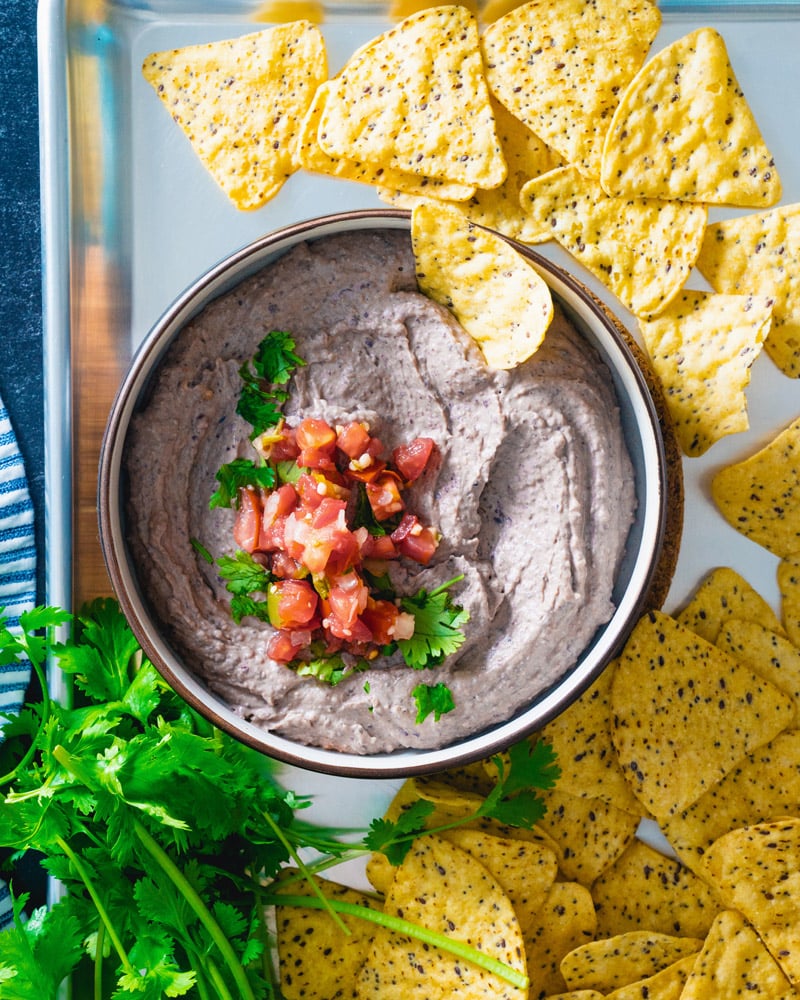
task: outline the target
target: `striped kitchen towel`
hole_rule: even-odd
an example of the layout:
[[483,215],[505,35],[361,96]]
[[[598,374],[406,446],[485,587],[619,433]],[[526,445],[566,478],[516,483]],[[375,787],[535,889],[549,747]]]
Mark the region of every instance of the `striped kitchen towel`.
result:
[[[23,462],[8,412],[0,398],[0,604],[8,627],[13,629],[18,626],[20,614],[36,604],[36,556],[34,534],[34,514]],[[30,665],[27,661],[0,667],[0,713],[15,713],[22,707],[30,677]],[[0,881],[0,930],[12,921],[9,889]]]

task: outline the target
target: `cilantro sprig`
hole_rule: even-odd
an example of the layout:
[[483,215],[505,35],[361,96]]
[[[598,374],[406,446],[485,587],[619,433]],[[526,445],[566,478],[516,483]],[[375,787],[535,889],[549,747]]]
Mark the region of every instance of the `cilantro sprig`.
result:
[[398,646],[407,665],[415,669],[423,669],[437,666],[460,647],[466,639],[462,626],[469,621],[469,612],[453,603],[449,589],[464,577],[460,575],[442,584],[430,592],[421,588],[416,594],[401,598],[400,604],[403,610],[414,615],[415,621],[414,633],[411,638],[398,641]]

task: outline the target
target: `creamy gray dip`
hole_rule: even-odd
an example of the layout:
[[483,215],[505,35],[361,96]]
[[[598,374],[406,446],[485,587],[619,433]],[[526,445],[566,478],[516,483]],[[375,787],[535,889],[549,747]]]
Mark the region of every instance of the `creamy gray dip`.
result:
[[[490,372],[477,348],[448,312],[418,293],[408,233],[390,230],[331,237],[293,250],[207,307],[177,336],[132,427],[126,453],[129,539],[141,584],[176,651],[223,699],[249,720],[295,741],[363,754],[442,745],[511,717],[568,671],[613,609],[611,592],[637,502],[609,371],[559,310],[540,350],[531,361],[511,372]],[[337,424],[363,419],[388,450],[419,435],[435,439],[442,459],[408,490],[408,507],[444,535],[431,565],[391,564],[398,593],[413,593],[464,574],[451,597],[470,611],[466,642],[435,670],[415,671],[393,659],[331,687],[269,660],[264,650],[272,628],[252,619],[233,624],[223,583],[190,544],[197,538],[216,556],[233,552],[233,511],[208,508],[217,469],[238,454],[249,454],[248,427],[234,412],[240,388],[238,369],[272,328],[291,332],[307,365],[295,371],[285,412],[292,422],[309,415]],[[418,725],[412,688],[442,681],[452,689],[456,710]]]

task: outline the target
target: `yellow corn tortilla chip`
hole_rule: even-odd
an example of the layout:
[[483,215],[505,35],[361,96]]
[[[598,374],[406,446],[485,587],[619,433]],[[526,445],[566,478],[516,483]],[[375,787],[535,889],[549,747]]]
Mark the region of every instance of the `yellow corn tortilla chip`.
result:
[[800,377],[800,233],[800,202],[763,213],[746,215],[708,225],[696,266],[715,291],[723,293],[751,294],[761,298],[768,297],[773,301],[773,321],[763,349],[786,376]]
[[783,633],[781,624],[773,610],[764,598],[732,567],[720,566],[709,572],[698,587],[688,604],[675,616],[678,622],[712,643],[716,643],[721,627],[731,619],[755,622],[774,632]]
[[696,938],[704,938],[720,908],[713,890],[691,870],[676,859],[668,858],[637,838],[623,854],[590,888],[597,914],[597,937],[610,937],[636,930]]
[[[328,1000],[333,997],[351,995],[356,974],[364,961],[375,927],[361,918],[340,915],[347,932],[324,911],[293,906],[276,906],[276,940],[278,953],[281,994],[287,1000]],[[329,880],[314,878],[317,888],[328,899],[348,902],[371,908],[380,908],[373,897]],[[297,876],[297,870],[286,869],[274,887],[278,893],[309,894],[304,878],[286,885],[286,879]]]
[[273,197],[298,166],[293,156],[294,136],[317,88],[328,75],[324,41],[319,30],[308,20],[281,25],[233,39],[153,53],[146,58],[141,71],[188,138],[196,154],[237,209],[256,209]]
[[476,18],[461,5],[449,5],[427,9],[409,17],[357,51],[331,83],[319,125],[318,142],[327,153],[410,173],[485,187],[497,187],[506,177],[506,167],[497,136],[482,64]]
[[721,897],[730,908],[737,910],[747,918],[793,985],[800,986],[800,842],[800,818],[790,818],[738,829],[724,835],[713,844],[706,855],[706,866]]
[[[525,975],[525,963],[521,930],[510,900],[484,866],[457,846],[430,834],[416,841],[397,871],[386,896],[384,911],[466,942]],[[422,1000],[449,1000],[458,989],[468,995],[491,997],[497,1000],[525,1000],[527,990],[508,984],[495,975],[450,954],[397,933],[379,928],[374,936],[364,964],[357,977],[355,995],[360,1000],[407,1000],[418,997]]]
[[419,287],[426,294],[452,311],[458,321],[479,346],[489,366],[498,369],[510,369],[527,360],[540,345],[553,317],[553,304],[549,287],[531,264],[498,235],[476,226],[457,212],[445,206],[422,202],[413,209],[411,233]]
[[726,910],[719,914],[709,932],[703,947],[681,993],[681,1000],[732,1000],[744,996],[774,1000],[788,999],[793,992],[788,981],[751,926],[747,924],[741,914],[733,910]]
[[483,36],[487,80],[493,93],[507,108],[568,161],[589,175],[599,178],[603,141],[621,92],[642,65],[661,22],[658,8],[648,0],[629,0],[623,6],[615,0],[533,0],[489,24]]
[[583,990],[570,990],[563,992],[548,995],[546,1000],[603,1000],[603,994],[596,990],[589,989]]
[[614,660],[585,692],[542,729],[541,736],[555,751],[561,773],[557,783],[560,791],[591,798],[598,798],[622,811],[638,817],[642,811],[639,801],[631,790],[617,758],[617,753],[611,740],[611,684],[616,666]]
[[607,994],[607,1000],[641,1000],[645,998],[649,1000],[677,1000],[681,997],[684,986],[696,960],[696,955],[690,955],[677,961],[644,980],[639,981],[619,988],[611,993]]
[[791,725],[797,726],[800,707],[800,650],[786,638],[756,623],[732,619],[722,627],[716,644],[740,662],[746,664],[792,698],[795,706],[795,713]]
[[316,24],[322,24],[325,19],[325,6],[318,0],[265,0],[250,16],[253,21],[260,23],[287,23],[301,19]]
[[294,143],[294,155],[299,165],[308,171],[371,185],[390,185],[418,196],[427,194],[456,201],[471,198],[475,191],[475,187],[401,172],[372,163],[364,163],[342,156],[331,156],[323,150],[318,141],[319,125],[329,90],[329,81],[318,87],[311,104],[301,124]]
[[532,921],[523,925],[526,961],[531,984],[531,998],[543,998],[551,994],[563,992],[566,987],[560,968],[560,964],[565,955],[593,938],[596,932],[596,917],[591,895],[586,887],[566,880],[553,885],[540,911]]
[[620,98],[605,139],[602,161],[601,184],[610,195],[684,200],[709,204],[761,208],[777,204],[782,191],[776,166],[731,67],[724,40],[714,29],[702,27],[666,46],[641,68]]
[[766,680],[663,613],[653,610],[638,621],[619,659],[612,686],[613,740],[622,766],[635,794],[658,820],[684,810],[735,767],[746,754],[769,741],[790,724],[794,714],[793,700]]
[[744,295],[723,295],[685,289],[654,319],[639,322],[642,336],[654,370],[659,377],[681,447],[687,456],[700,456],[722,437],[749,429],[745,390],[750,381],[751,366],[760,352],[771,322],[771,301]]
[[664,834],[683,862],[703,878],[706,874],[703,865],[704,855],[715,840],[734,829],[800,813],[800,731],[793,729],[779,735],[769,743],[745,756],[730,773],[686,810],[665,820],[662,825]]
[[[472,222],[497,231],[527,244],[539,243],[550,239],[550,233],[536,228],[531,218],[522,211],[519,199],[521,188],[527,181],[556,167],[559,163],[558,157],[531,131],[494,100],[492,104],[502,151],[508,166],[507,178],[499,187],[489,190],[477,189],[471,197],[461,199],[451,206]],[[411,191],[408,186],[401,190],[391,190],[388,178],[381,181],[378,193],[382,200],[398,207],[413,209],[422,194],[444,200],[450,197],[434,188],[421,192]]]
[[538,793],[548,809],[537,825],[550,836],[558,847],[558,865],[563,877],[588,887],[625,849],[635,836],[641,817],[620,810],[597,798],[580,797],[561,790],[560,783],[556,788]]
[[581,946],[566,955],[561,964],[561,971],[568,986],[573,990],[592,988],[605,994],[641,979],[646,979],[682,958],[697,954],[703,946],[703,939],[639,930],[599,939]]
[[650,199],[615,199],[605,194],[598,182],[584,178],[574,166],[556,169],[525,184],[520,195],[522,207],[530,215],[537,230],[549,230],[554,238],[638,317],[648,319],[662,311],[679,292],[687,279],[699,251],[706,225],[707,211],[704,206]]
[[713,499],[725,519],[739,532],[780,557],[792,556],[800,550],[800,417],[782,431],[763,448],[743,461],[721,468],[713,478],[711,488]]
[[795,646],[800,646],[800,554],[784,557],[779,564],[777,572],[777,577],[781,598],[781,620],[784,630]]

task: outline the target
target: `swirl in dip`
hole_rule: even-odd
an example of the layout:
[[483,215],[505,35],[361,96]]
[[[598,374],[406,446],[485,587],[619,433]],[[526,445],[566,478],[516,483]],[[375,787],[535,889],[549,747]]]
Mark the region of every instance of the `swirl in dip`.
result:
[[[419,293],[408,232],[378,230],[327,237],[295,248],[209,305],[176,336],[132,425],[125,461],[128,535],[142,589],[177,653],[231,706],[254,723],[298,742],[363,754],[441,746],[510,718],[568,672],[597,631],[613,614],[612,591],[636,507],[632,464],[627,453],[610,372],[559,308],[540,350],[514,371],[492,371],[451,314]],[[429,566],[398,559],[387,564],[395,593],[407,596],[463,575],[450,594],[470,615],[461,647],[433,670],[412,670],[398,654],[378,658],[368,671],[355,673],[333,686],[299,674],[266,654],[272,625],[250,617],[234,623],[224,582],[191,544],[197,538],[215,556],[234,553],[234,510],[208,508],[219,466],[250,452],[249,426],[234,412],[241,385],[239,371],[269,330],[290,331],[305,365],[294,372],[283,411],[291,424],[312,416],[334,426],[363,421],[388,450],[417,437],[434,439],[437,457],[406,491],[412,511],[442,534]],[[417,724],[413,689],[421,682],[446,684],[454,696],[455,709]]]

